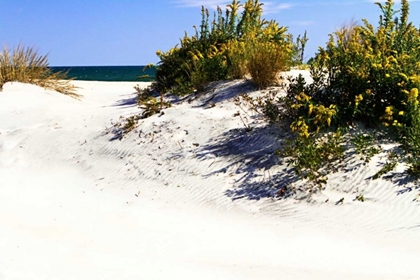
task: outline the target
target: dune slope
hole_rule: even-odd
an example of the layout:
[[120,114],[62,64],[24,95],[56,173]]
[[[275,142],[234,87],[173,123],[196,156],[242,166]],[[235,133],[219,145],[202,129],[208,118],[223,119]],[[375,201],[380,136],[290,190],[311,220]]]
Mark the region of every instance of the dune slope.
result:
[[[139,121],[139,126],[126,136],[117,128],[123,118],[139,111],[135,103],[134,83],[85,82],[74,81],[83,99],[77,100],[35,86],[17,83],[6,84],[0,98],[0,279],[299,279],[419,279],[420,245],[418,238],[420,232],[418,191],[411,183],[370,179],[383,160],[379,154],[366,167],[355,158],[349,159],[345,169],[330,176],[326,190],[309,198],[294,197],[279,199],[275,194],[283,184],[299,184],[288,168],[271,153],[281,146],[282,132],[280,128],[269,127],[255,115],[238,107],[232,99],[240,93],[258,94],[248,83],[240,81],[219,83],[215,88],[191,100],[178,101],[163,114]],[[361,192],[366,198],[365,202],[354,201],[354,197]],[[345,198],[343,204],[335,205],[340,198]]]

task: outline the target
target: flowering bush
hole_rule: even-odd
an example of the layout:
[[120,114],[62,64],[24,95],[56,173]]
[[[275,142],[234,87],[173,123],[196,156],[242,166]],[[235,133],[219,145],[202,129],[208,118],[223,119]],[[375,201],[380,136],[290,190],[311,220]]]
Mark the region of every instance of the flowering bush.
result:
[[[385,4],[377,3],[383,13],[379,19],[379,25],[376,29],[367,21],[363,19],[363,25],[353,25],[342,28],[330,35],[330,39],[325,48],[321,48],[311,64],[311,72],[314,83],[308,86],[302,77],[293,79],[288,89],[286,97],[280,102],[284,110],[284,115],[290,119],[290,129],[297,134],[292,154],[298,170],[303,168],[317,171],[320,165],[311,165],[311,161],[302,156],[316,153],[317,147],[318,132],[330,126],[334,128],[347,127],[356,120],[372,127],[383,126],[396,133],[406,153],[398,158],[408,163],[410,173],[420,178],[420,110],[419,105],[420,71],[420,30],[408,22],[409,6],[407,0],[401,0],[402,9],[398,12],[394,10],[393,0],[388,0]],[[390,171],[395,165],[395,157],[392,164],[387,165],[382,173]]]
[[[242,78],[248,73],[259,87],[263,87],[276,81],[278,72],[285,69],[291,64],[295,51],[291,37],[286,33],[287,28],[281,27],[274,21],[267,21],[262,18],[262,4],[257,0],[247,0],[243,6],[237,0],[233,0],[224,13],[218,8],[213,20],[210,21],[209,11],[202,7],[202,21],[199,29],[196,28],[196,34],[190,37],[186,35],[181,40],[179,45],[166,52],[157,51],[160,61],[157,66],[155,88],[159,92],[171,91],[177,94],[186,94],[195,89],[199,89],[208,82],[230,78]],[[244,8],[241,15],[237,14],[240,8]]]
[[337,105],[339,109],[338,120],[342,123],[354,120],[361,120],[375,126],[379,122],[387,126],[398,126],[411,124],[412,115],[403,113],[408,109],[409,101],[420,86],[420,52],[420,32],[412,24],[407,22],[409,10],[408,1],[402,1],[402,8],[399,17],[394,17],[398,12],[394,10],[394,4],[392,0],[388,0],[384,5],[376,3],[382,11],[377,30],[365,20],[363,26],[353,26],[349,29],[343,28],[330,36],[330,40],[326,48],[320,48],[316,61],[317,67],[327,70],[327,77],[320,101],[324,103]]

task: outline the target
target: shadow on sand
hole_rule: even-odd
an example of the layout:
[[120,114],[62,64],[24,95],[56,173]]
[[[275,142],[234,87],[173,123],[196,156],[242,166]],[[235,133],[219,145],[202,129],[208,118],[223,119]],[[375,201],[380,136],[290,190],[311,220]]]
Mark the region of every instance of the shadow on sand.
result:
[[219,140],[201,147],[200,152],[197,153],[197,157],[204,159],[211,155],[225,158],[222,162],[228,162],[226,165],[202,176],[209,177],[218,173],[227,173],[240,174],[240,177],[235,180],[234,188],[226,191],[225,194],[234,200],[243,198],[253,200],[258,200],[262,198],[275,197],[287,197],[292,195],[291,191],[288,186],[300,179],[292,172],[282,172],[273,176],[270,175],[269,170],[274,166],[279,164],[280,160],[276,152],[282,145],[285,137],[280,137],[282,131],[279,127],[271,126],[255,128],[250,132],[245,129],[234,129],[222,134]]

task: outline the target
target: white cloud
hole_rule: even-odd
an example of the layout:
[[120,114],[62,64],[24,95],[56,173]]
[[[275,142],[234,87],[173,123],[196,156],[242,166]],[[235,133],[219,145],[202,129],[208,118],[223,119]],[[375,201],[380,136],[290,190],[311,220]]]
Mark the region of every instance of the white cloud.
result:
[[216,9],[217,7],[218,6],[222,8],[223,10],[226,6],[226,5],[231,3],[231,1],[221,0],[175,0],[174,2],[178,4],[181,7],[199,7],[203,6],[207,8]]
[[289,9],[296,5],[297,4],[287,3],[281,3],[265,2],[263,6],[264,14],[271,14],[279,12],[280,10],[284,10]]

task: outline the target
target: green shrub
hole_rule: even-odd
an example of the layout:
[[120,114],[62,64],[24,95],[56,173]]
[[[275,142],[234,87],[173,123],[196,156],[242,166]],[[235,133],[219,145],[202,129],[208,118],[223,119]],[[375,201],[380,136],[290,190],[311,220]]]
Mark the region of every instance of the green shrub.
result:
[[239,29],[237,29],[238,17],[239,1],[233,1],[228,7],[224,15],[219,7],[213,19],[210,23],[210,12],[202,6],[202,19],[199,30],[195,26],[196,34],[190,37],[186,34],[180,41],[180,45],[173,48],[167,52],[158,51],[157,54],[160,60],[157,66],[156,73],[156,81],[154,85],[155,89],[160,92],[170,92],[181,95],[190,93],[195,89],[202,87],[205,83],[216,80],[226,79],[228,74],[227,66],[228,64],[225,53],[225,44],[237,36]]
[[379,21],[379,25],[377,29],[365,20],[363,26],[352,26],[340,29],[330,36],[330,41],[325,49],[321,48],[317,57],[317,67],[327,69],[328,73],[324,91],[318,96],[319,102],[338,105],[339,111],[338,119],[343,123],[352,120],[361,120],[371,125],[382,123],[387,126],[397,126],[401,123],[406,124],[411,122],[411,117],[403,114],[407,107],[407,96],[412,89],[420,87],[420,69],[418,48],[420,48],[420,33],[411,23],[407,23],[409,8],[407,1],[402,1],[402,7],[400,17],[394,17],[398,12],[394,10],[394,1],[388,0],[384,5],[377,3],[383,13]]
[[[312,158],[320,157],[323,148],[318,143],[319,133],[327,128],[348,127],[357,121],[371,127],[383,126],[389,129],[390,135],[397,135],[404,151],[404,155],[398,156],[391,152],[387,162],[374,178],[379,177],[395,168],[399,160],[405,161],[409,167],[407,172],[420,178],[420,113],[418,92],[420,87],[420,31],[408,22],[409,5],[407,0],[401,0],[402,7],[400,12],[394,10],[393,0],[388,0],[385,4],[375,3],[380,7],[382,14],[379,19],[379,25],[376,29],[367,21],[363,19],[363,25],[350,24],[341,28],[332,34],[326,48],[320,48],[315,58],[311,60],[310,66],[313,83],[308,85],[301,76],[290,80],[286,96],[275,103],[268,99],[269,104],[279,106],[279,110],[270,110],[270,112],[281,112],[281,116],[275,119],[289,120],[291,131],[297,134],[286,151],[298,174],[316,181],[325,176],[317,170],[328,164],[326,160],[318,161]],[[380,152],[380,148],[369,146],[370,139],[360,137],[353,142],[356,148],[365,153],[367,161],[374,155]],[[331,154],[336,155],[342,154],[336,150]]]
[[46,88],[51,89],[70,96],[75,97],[79,96],[74,91],[74,87],[70,84],[68,79],[66,79],[66,73],[60,72],[53,72],[47,67],[49,66],[47,56],[39,55],[35,49],[31,47],[25,47],[19,44],[17,47],[11,50],[6,47],[3,48],[3,52],[0,55],[0,90],[6,82],[14,82],[14,81],[33,84]]
[[[346,120],[358,120],[370,125],[376,125],[381,124],[394,130],[399,137],[404,149],[404,155],[399,158],[408,163],[409,167],[408,172],[420,178],[420,111],[418,107],[419,100],[418,91],[420,87],[420,30],[408,22],[409,5],[407,0],[401,1],[402,9],[395,12],[393,0],[389,0],[384,4],[376,3],[382,11],[379,21],[379,25],[376,29],[364,19],[363,26],[353,26],[349,29],[342,29],[333,34],[325,50],[321,48],[317,58],[318,67],[328,69],[328,79],[320,101],[338,105],[338,118],[342,123]],[[386,166],[386,171],[396,166],[395,159]]]
[[248,52],[248,56],[247,69],[252,79],[260,89],[279,82],[279,72],[286,70],[291,64],[293,52],[293,45],[289,40],[289,38],[286,33],[287,29],[279,27],[276,22],[269,22],[262,30],[258,30],[248,35],[246,43]]
[[[202,6],[202,19],[200,29],[196,28],[196,34],[190,37],[186,34],[181,40],[179,45],[166,52],[157,51],[160,61],[157,66],[156,73],[156,81],[153,87],[160,92],[171,92],[179,95],[190,93],[194,90],[203,88],[208,82],[232,78],[242,78],[249,73],[258,86],[263,87],[276,81],[278,72],[290,66],[294,53],[293,43],[290,36],[286,34],[287,29],[279,26],[275,21],[267,21],[262,18],[262,4],[257,0],[247,0],[243,6],[237,0],[233,0],[231,4],[227,6],[225,13],[219,7],[215,13],[213,20],[210,20],[210,12]],[[242,8],[241,16],[237,12]]]

